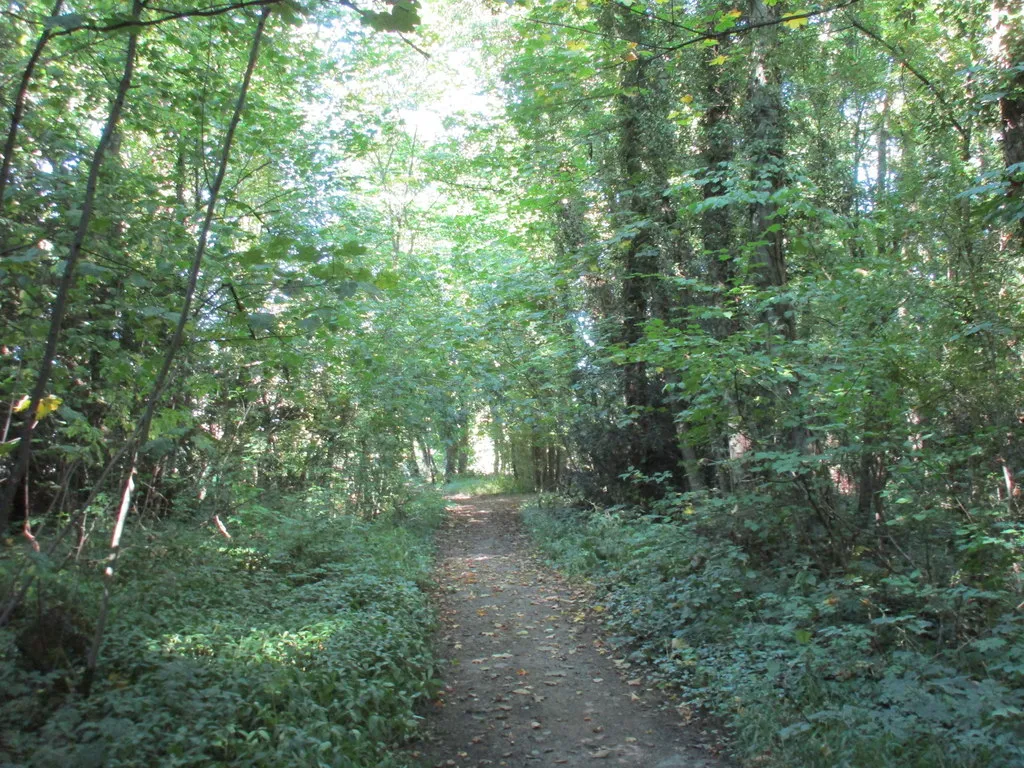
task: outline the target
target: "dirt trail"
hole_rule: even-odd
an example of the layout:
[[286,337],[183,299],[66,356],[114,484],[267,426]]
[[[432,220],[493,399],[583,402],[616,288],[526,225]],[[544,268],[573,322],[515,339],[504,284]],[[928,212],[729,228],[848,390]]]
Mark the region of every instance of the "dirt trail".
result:
[[712,756],[713,744],[654,693],[620,660],[613,659],[594,630],[585,599],[535,557],[519,523],[517,510],[522,498],[508,497],[458,498],[440,535],[439,575],[443,620],[440,654],[450,660],[442,672],[447,688],[428,718],[431,737],[417,749],[427,766],[587,766],[616,765],[649,768],[725,768],[726,762]]

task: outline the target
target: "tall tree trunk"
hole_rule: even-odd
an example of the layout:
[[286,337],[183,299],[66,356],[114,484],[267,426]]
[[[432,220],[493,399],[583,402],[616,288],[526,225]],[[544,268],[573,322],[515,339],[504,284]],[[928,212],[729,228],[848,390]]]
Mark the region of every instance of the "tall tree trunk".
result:
[[[643,340],[646,321],[659,316],[666,303],[658,299],[662,288],[659,276],[663,271],[661,244],[658,238],[658,227],[668,214],[662,209],[662,192],[666,184],[663,171],[667,147],[654,145],[660,137],[656,129],[666,121],[662,110],[666,105],[660,60],[639,57],[625,65],[619,106],[619,166],[627,204],[618,213],[624,225],[635,228],[622,257],[621,297],[622,316],[621,343],[628,348]],[[637,418],[628,430],[627,458],[630,464],[646,476],[678,472],[681,458],[672,415],[663,395],[664,381],[652,373],[644,360],[636,360],[623,365],[623,393],[625,405]],[[647,21],[624,9],[621,13],[622,36],[636,43],[643,42]],[[644,493],[658,494],[658,486],[649,484],[642,489]]]
[[[728,38],[703,51],[698,72],[702,100],[707,106],[701,117],[699,142],[701,161],[705,174],[701,194],[704,202],[727,195],[730,164],[735,160],[734,119],[733,110],[735,99],[730,79],[720,66],[712,63],[718,56],[728,56],[732,46]],[[717,289],[715,299],[722,309],[730,299],[730,290],[736,286],[735,243],[732,206],[710,205],[700,215],[700,232],[708,279]],[[704,486],[698,463],[685,424],[679,424],[680,439],[691,490],[701,490]],[[712,459],[719,467],[725,467],[736,436],[727,430],[722,434],[715,436],[709,449]],[[737,331],[737,317],[722,318],[709,321],[709,332],[720,340]],[[731,485],[732,473],[720,475],[719,484],[726,488]],[[734,413],[726,422],[739,423],[738,415]]]
[[[701,117],[699,142],[701,161],[705,174],[701,192],[704,201],[723,196],[727,191],[728,164],[734,160],[734,146],[731,116],[734,97],[722,67],[710,63],[715,57],[727,55],[724,51],[729,44],[727,40],[714,47],[703,50],[699,76],[703,92],[702,99],[707,105]],[[703,249],[708,261],[708,273],[710,280],[717,284],[723,293],[733,286],[735,275],[732,248],[733,244],[731,214],[729,206],[710,206],[700,214],[700,224]],[[716,329],[724,335],[731,329]]]
[[[752,75],[749,96],[749,125],[757,200],[750,207],[751,233],[757,242],[751,266],[755,284],[762,289],[779,288],[786,284],[786,270],[781,223],[778,219],[778,205],[771,197],[784,185],[784,157],[783,106],[780,73],[772,57],[777,43],[779,12],[778,5],[767,5],[765,0],[749,0],[749,16],[751,25],[768,25],[753,31],[751,59]],[[781,300],[773,300],[766,319],[787,338],[795,337],[795,326],[791,305]]]

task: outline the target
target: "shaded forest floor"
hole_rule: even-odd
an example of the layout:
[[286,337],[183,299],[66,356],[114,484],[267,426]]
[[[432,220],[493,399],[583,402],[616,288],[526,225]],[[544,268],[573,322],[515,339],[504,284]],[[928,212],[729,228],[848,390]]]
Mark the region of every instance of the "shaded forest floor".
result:
[[439,644],[445,688],[428,718],[429,736],[416,753],[429,766],[521,766],[532,760],[541,765],[577,765],[607,764],[653,768],[724,768],[715,739],[645,684],[638,671],[606,649],[596,628],[596,611],[581,593],[540,562],[520,524],[518,509],[524,499],[515,496],[457,497],[439,536],[438,591],[443,622]]

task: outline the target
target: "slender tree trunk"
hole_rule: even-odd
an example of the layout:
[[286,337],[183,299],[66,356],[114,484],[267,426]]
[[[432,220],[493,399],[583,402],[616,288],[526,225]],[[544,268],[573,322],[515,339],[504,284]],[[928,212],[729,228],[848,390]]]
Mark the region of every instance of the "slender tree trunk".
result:
[[120,553],[120,544],[135,485],[140,445],[145,442],[157,406],[164,390],[172,364],[181,345],[188,320],[219,196],[229,162],[235,133],[241,118],[270,10],[269,5],[261,11],[254,34],[247,65],[231,120],[225,136],[217,174],[210,189],[206,212],[190,268],[187,287],[175,330],[135,432],[130,438],[130,459],[123,483],[120,503],[111,538],[110,553],[104,573],[104,593],[93,641],[88,654],[86,668],[81,687],[83,695],[89,695],[95,675],[107,619],[117,559]]
[[[20,432],[20,440],[8,482],[0,501],[0,532],[6,531],[15,494],[29,463],[31,452],[31,442],[35,421],[33,417],[46,392],[75,274],[94,211],[100,171],[107,151],[116,133],[135,68],[138,36],[137,28],[133,28],[128,39],[122,75],[104,127],[89,166],[85,192],[78,224],[73,236],[65,262],[65,267],[51,311],[50,326],[32,392],[26,420]],[[141,0],[133,0],[132,17],[139,18],[143,6]]]
[[[36,67],[47,45],[54,33],[54,28],[46,28],[40,36],[24,69],[14,98],[10,121],[3,149],[3,158],[0,162],[0,218],[2,218],[5,208],[7,187],[21,122],[23,117],[30,84]],[[7,255],[6,240],[6,233],[0,230],[0,256]],[[59,16],[65,0],[56,0],[51,12],[52,17]]]
[[437,478],[437,468],[436,463],[426,441],[421,438],[419,442],[421,452],[426,469],[428,473],[431,485],[436,484]]
[[886,195],[888,171],[888,151],[889,137],[888,124],[891,98],[887,89],[883,101],[882,110],[879,116],[877,139],[877,175],[873,197],[873,204],[876,211],[883,203]]

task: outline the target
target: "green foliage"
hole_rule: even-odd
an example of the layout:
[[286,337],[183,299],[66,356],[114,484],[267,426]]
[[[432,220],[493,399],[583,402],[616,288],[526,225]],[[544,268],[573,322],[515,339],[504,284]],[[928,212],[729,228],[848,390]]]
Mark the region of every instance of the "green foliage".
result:
[[532,484],[519,480],[509,475],[470,475],[457,477],[445,483],[442,490],[447,495],[462,495],[481,496],[514,493],[523,493],[532,490]]
[[[588,513],[558,505],[526,512],[527,524],[557,566],[595,583],[612,643],[631,660],[649,665],[653,677],[678,692],[684,702],[720,714],[731,725],[738,748],[761,764],[867,768],[905,766],[1013,766],[1022,761],[1021,730],[1024,623],[1007,595],[959,584],[925,587],[919,574],[889,574],[864,561],[851,563],[845,574],[825,575],[807,558],[767,563],[721,535],[722,529],[742,529],[750,519],[738,509],[682,500],[661,505],[656,516],[622,508]],[[955,622],[972,622],[971,640],[961,645],[942,641]]]
[[[123,556],[118,599],[106,640],[100,679],[88,700],[72,692],[81,659],[63,657],[48,669],[30,668],[17,639],[36,620],[30,607],[0,637],[0,683],[2,702],[0,761],[29,766],[257,765],[397,766],[389,750],[418,732],[420,705],[437,691],[430,645],[434,617],[424,594],[432,561],[429,538],[443,511],[443,501],[434,493],[418,493],[401,509],[401,522],[383,517],[368,522],[344,511],[336,495],[312,490],[268,501],[248,503],[226,522],[234,538],[225,541],[211,528],[176,522],[131,534]],[[94,618],[95,601],[76,598],[83,582],[75,569],[37,586],[40,602],[86,628]]]

